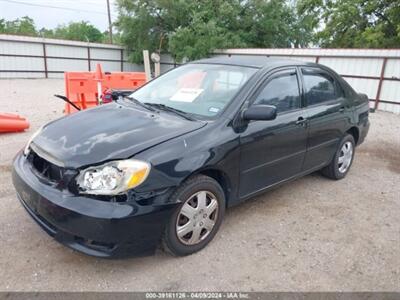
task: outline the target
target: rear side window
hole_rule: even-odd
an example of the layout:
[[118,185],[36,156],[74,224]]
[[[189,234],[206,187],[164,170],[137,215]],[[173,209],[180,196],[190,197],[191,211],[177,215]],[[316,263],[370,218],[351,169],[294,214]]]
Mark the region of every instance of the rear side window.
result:
[[318,104],[329,101],[334,100],[340,97],[337,92],[336,84],[333,78],[329,75],[323,72],[319,72],[312,70],[303,69],[302,71],[305,88],[306,98],[308,106]]
[[296,73],[294,71],[290,73],[287,72],[277,76],[272,79],[263,87],[261,91],[256,98],[254,104],[260,104],[271,105],[276,106],[278,113],[293,110],[301,107],[300,95],[297,77]]

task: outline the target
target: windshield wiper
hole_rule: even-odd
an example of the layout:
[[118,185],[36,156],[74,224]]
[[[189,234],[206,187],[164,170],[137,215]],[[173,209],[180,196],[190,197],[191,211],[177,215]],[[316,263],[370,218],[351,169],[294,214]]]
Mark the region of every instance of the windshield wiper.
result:
[[156,103],[152,103],[147,102],[143,103],[147,106],[149,106],[162,110],[172,112],[188,120],[192,121],[196,121],[196,119],[190,116],[190,114],[181,110],[168,106],[164,104]]
[[145,103],[143,103],[133,97],[129,96],[124,96],[124,98],[126,98],[130,100],[136,104],[147,109],[147,110],[155,112],[156,110]]

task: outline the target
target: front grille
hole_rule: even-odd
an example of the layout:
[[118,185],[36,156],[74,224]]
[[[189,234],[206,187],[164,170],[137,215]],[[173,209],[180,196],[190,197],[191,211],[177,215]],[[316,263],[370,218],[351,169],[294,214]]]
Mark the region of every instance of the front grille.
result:
[[34,171],[41,177],[46,179],[51,182],[56,183],[60,182],[63,177],[64,169],[64,168],[55,165],[39,156],[31,149],[31,150],[28,156],[28,159],[30,162]]

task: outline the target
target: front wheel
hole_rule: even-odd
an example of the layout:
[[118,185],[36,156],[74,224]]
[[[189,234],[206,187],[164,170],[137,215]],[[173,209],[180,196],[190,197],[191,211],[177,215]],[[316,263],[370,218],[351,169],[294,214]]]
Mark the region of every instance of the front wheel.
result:
[[170,219],[163,236],[163,249],[174,255],[180,256],[189,255],[202,249],[213,239],[219,228],[223,218],[225,210],[225,198],[224,193],[220,185],[213,179],[204,175],[199,175],[190,179],[186,182],[173,194],[171,201],[182,202]]
[[346,134],[341,141],[333,159],[330,164],[321,170],[322,174],[327,177],[333,179],[338,180],[344,178],[350,169],[353,161],[355,149],[355,142],[353,136],[349,134]]

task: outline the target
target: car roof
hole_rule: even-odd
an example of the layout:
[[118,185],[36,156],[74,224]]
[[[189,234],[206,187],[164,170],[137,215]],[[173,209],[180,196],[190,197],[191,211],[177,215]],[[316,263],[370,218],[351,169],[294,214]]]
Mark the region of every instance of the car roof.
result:
[[233,56],[227,55],[225,56],[218,56],[210,58],[198,60],[190,63],[207,64],[219,64],[241,66],[245,67],[260,68],[258,69],[265,68],[287,66],[300,65],[317,66],[317,64],[297,60],[282,58],[273,57],[273,58],[266,56],[268,55],[253,56],[239,55]]

